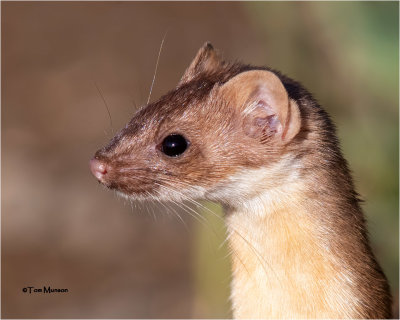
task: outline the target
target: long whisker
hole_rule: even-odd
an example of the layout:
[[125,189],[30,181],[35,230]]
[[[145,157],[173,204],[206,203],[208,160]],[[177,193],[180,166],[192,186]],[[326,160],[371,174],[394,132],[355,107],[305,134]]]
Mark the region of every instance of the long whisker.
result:
[[158,199],[157,198],[156,202],[166,209],[166,212],[172,212],[182,223],[187,231],[190,233],[190,230],[186,223],[182,218],[180,214],[174,209],[172,207],[168,206],[168,203],[161,201]]
[[[156,214],[155,213],[153,209],[152,214],[153,218],[154,217],[155,222],[157,222]],[[146,191],[146,195],[151,198],[152,196],[150,192],[148,191]],[[149,206],[146,206],[147,210],[148,213],[149,211]]]
[[147,104],[149,104],[151,95],[155,80],[158,67],[159,62],[162,49],[164,42],[165,39],[168,32],[168,30],[167,30],[161,42],[160,48],[159,50],[157,59],[154,73],[152,83],[150,89],[149,95],[148,97]]
[[113,130],[113,126],[111,114],[106,101],[96,82],[94,80],[94,84],[99,94],[102,99],[105,106],[107,110],[110,121],[110,125],[112,132]]

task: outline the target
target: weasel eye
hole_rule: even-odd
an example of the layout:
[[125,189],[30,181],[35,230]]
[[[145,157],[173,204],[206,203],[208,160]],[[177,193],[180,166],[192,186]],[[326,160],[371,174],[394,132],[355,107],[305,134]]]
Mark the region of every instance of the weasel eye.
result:
[[182,154],[186,150],[188,146],[188,142],[182,135],[176,134],[171,134],[164,139],[161,145],[161,151],[165,154],[170,157],[176,157]]

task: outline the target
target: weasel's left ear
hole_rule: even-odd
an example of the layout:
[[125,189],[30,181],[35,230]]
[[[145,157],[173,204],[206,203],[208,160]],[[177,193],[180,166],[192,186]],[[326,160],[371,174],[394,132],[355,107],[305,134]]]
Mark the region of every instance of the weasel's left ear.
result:
[[196,56],[193,60],[190,65],[186,70],[179,83],[179,85],[187,82],[191,80],[200,73],[204,73],[213,71],[219,68],[223,63],[218,54],[210,43],[206,42],[199,50]]
[[224,100],[239,111],[243,119],[242,123],[245,134],[258,139],[263,142],[274,140],[281,144],[285,144],[292,140],[300,130],[301,124],[300,110],[295,101],[289,99],[288,94],[280,79],[274,73],[264,70],[245,71],[234,77],[220,87],[220,92]]

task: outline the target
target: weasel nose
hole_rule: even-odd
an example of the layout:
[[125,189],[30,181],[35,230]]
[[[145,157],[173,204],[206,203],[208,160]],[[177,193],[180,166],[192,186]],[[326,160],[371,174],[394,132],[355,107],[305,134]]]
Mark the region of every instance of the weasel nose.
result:
[[104,176],[106,175],[107,171],[106,165],[101,161],[96,159],[91,159],[89,162],[90,169],[93,175],[100,181],[102,181]]

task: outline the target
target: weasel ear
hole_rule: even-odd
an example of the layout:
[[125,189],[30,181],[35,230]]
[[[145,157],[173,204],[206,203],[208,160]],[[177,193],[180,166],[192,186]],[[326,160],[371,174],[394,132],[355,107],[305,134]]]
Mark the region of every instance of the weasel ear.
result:
[[210,43],[206,42],[199,50],[190,65],[186,70],[179,83],[182,84],[187,82],[194,78],[197,74],[213,71],[221,66],[223,62],[222,61],[218,54]]
[[300,130],[301,124],[300,110],[295,101],[289,99],[287,91],[280,80],[274,73],[264,70],[254,70],[241,73],[222,85],[220,89],[223,99],[239,111],[243,118],[242,124],[245,133],[250,136],[258,139],[262,142],[273,140],[285,144],[292,140]]

